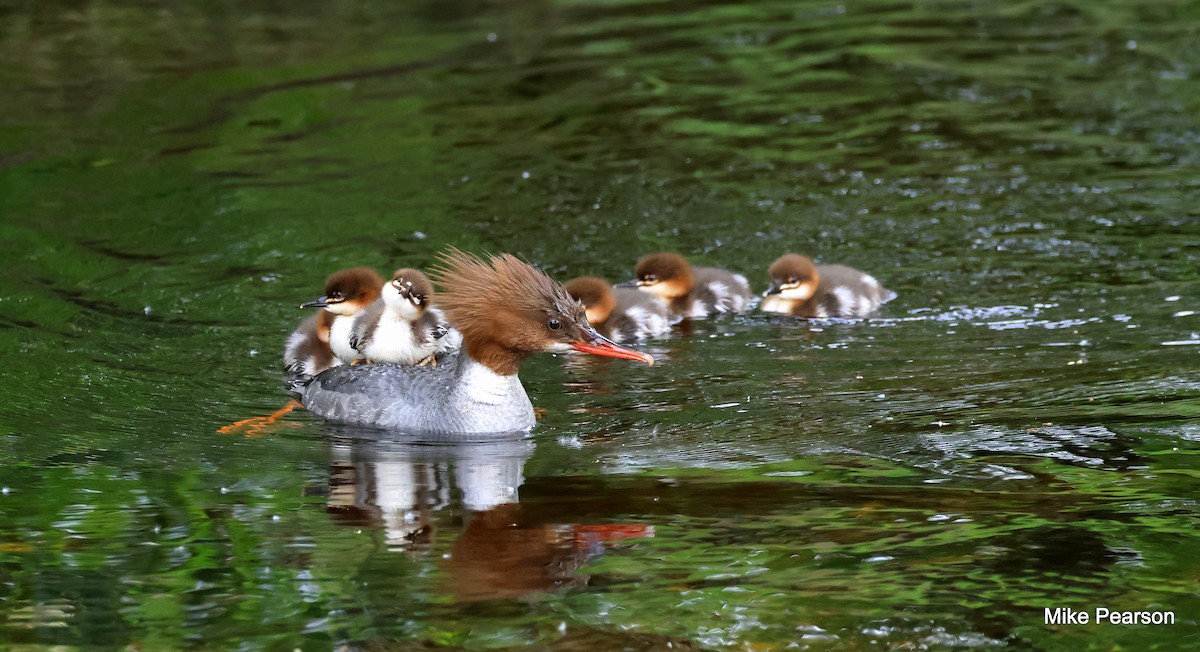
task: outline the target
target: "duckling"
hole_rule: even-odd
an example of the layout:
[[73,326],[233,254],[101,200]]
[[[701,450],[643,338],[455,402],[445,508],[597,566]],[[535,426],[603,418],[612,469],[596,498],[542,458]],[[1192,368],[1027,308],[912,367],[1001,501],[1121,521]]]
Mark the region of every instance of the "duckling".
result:
[[284,368],[288,373],[301,376],[314,376],[331,367],[341,363],[334,355],[329,343],[330,329],[334,316],[331,312],[322,311],[305,319],[289,337],[285,345],[284,356]]
[[333,315],[328,341],[332,351],[339,361],[348,363],[365,358],[362,354],[351,346],[350,341],[354,320],[357,314],[378,298],[383,281],[379,274],[369,268],[352,268],[333,273],[326,281],[324,295],[301,305],[301,307],[319,307]]
[[614,288],[605,280],[597,277],[585,276],[570,280],[563,286],[569,294],[584,304],[587,321],[602,334],[615,342],[646,339],[660,336],[668,332],[671,324],[666,303],[656,297],[632,288],[618,287]]
[[807,257],[789,252],[778,258],[768,269],[771,284],[760,307],[762,311],[808,318],[821,317],[860,318],[875,312],[880,306],[896,297],[895,293],[885,288],[873,277],[856,269],[841,265],[816,265]]
[[744,276],[721,269],[708,267],[693,267],[679,254],[663,252],[643,256],[637,263],[635,272],[637,288],[668,301],[670,313],[681,318],[702,319],[714,314],[742,312],[748,308],[752,297],[748,282]]
[[425,275],[417,269],[403,268],[396,271],[391,279],[382,286],[380,297],[357,316],[353,324],[349,344],[368,361],[397,364],[436,364],[436,355],[456,347],[461,340],[452,330],[441,312],[429,306],[434,297],[433,286]]

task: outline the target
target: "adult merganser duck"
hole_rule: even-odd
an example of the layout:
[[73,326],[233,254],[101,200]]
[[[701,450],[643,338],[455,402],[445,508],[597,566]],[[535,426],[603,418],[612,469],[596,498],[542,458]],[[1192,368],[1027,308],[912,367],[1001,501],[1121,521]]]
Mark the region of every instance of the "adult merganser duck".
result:
[[334,315],[330,328],[328,340],[333,353],[343,364],[364,359],[363,355],[351,346],[350,341],[355,316],[378,298],[383,281],[379,274],[368,268],[352,268],[333,273],[326,281],[324,295],[314,300],[301,304],[302,308],[319,307]]
[[681,318],[701,319],[717,313],[734,313],[741,312],[748,308],[752,296],[748,282],[744,276],[717,268],[703,267],[692,267],[681,255],[663,252],[643,256],[637,263],[635,272],[637,288],[666,300],[671,313]]
[[453,248],[441,256],[441,265],[433,274],[441,290],[438,301],[463,337],[463,351],[435,367],[423,366],[367,365],[335,367],[294,388],[301,404],[315,414],[329,420],[430,434],[479,434],[528,430],[536,423],[533,408],[517,374],[520,363],[532,353],[573,351],[653,363],[652,356],[617,346],[596,332],[587,322],[583,306],[555,282],[531,266],[508,254],[492,256],[486,261]]
[[877,310],[880,305],[895,298],[896,294],[884,288],[874,277],[855,269],[840,265],[815,265],[806,256],[790,253],[778,258],[769,268],[771,284],[761,305],[762,311],[809,318],[823,317],[862,318]]
[[314,376],[331,367],[341,363],[334,355],[329,343],[330,329],[334,316],[331,312],[322,311],[304,320],[286,341],[284,353],[284,370],[290,373],[305,376]]
[[564,286],[567,292],[584,305],[588,322],[602,334],[615,342],[638,340],[660,336],[668,332],[671,325],[666,304],[657,298],[632,288],[619,287],[614,288],[605,280],[597,277],[585,276],[570,280]]
[[458,346],[460,339],[453,333],[442,312],[429,306],[433,296],[433,286],[423,273],[414,269],[404,268],[396,271],[390,281],[383,284],[379,298],[356,316],[352,326],[349,344],[369,361],[398,364],[434,364],[436,355]]

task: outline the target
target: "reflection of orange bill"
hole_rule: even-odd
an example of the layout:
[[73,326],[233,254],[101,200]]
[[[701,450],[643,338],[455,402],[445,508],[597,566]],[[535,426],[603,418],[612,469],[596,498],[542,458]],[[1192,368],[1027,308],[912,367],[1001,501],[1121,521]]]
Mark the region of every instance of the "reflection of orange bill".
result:
[[654,538],[654,527],[650,525],[624,524],[610,524],[580,525],[573,525],[573,535],[577,542],[606,542],[640,538]]

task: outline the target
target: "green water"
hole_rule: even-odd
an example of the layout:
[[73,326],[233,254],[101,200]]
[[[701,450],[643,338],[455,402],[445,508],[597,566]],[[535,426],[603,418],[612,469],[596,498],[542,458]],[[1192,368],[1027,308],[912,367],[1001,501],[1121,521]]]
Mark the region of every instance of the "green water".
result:
[[[0,649],[560,649],[1188,649],[1200,646],[1200,540],[1196,536],[1200,482],[1200,208],[1200,6],[1184,2],[605,2],[464,3],[0,0],[0,489]],[[428,266],[447,243],[469,250],[518,253],[561,279],[588,273],[628,279],[638,254],[666,248],[747,274],[761,292],[768,263],[789,249],[870,271],[900,295],[875,320],[807,323],[752,314],[704,323],[644,347],[660,364],[535,357],[520,374],[543,417],[529,440],[443,445],[349,431],[297,412],[257,437],[217,434],[222,424],[275,410],[285,401],[279,368],[282,343],[329,272],[345,266]],[[1174,626],[1045,625],[1045,608],[1174,611]]]

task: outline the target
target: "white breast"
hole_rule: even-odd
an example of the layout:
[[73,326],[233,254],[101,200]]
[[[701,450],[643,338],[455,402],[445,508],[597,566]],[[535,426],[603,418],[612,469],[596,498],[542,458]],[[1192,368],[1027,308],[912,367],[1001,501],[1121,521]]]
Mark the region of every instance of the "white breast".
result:
[[764,298],[760,305],[760,309],[765,312],[784,314],[790,314],[793,308],[793,302],[776,294],[777,295],[769,295]]
[[369,341],[364,345],[360,345],[368,360],[398,364],[416,364],[437,350],[437,343],[419,343],[414,333],[412,324],[389,310],[380,315],[378,324]]
[[354,319],[353,317],[339,315],[334,319],[330,329],[329,343],[334,355],[344,362],[363,359],[363,355],[351,347],[349,343]]

